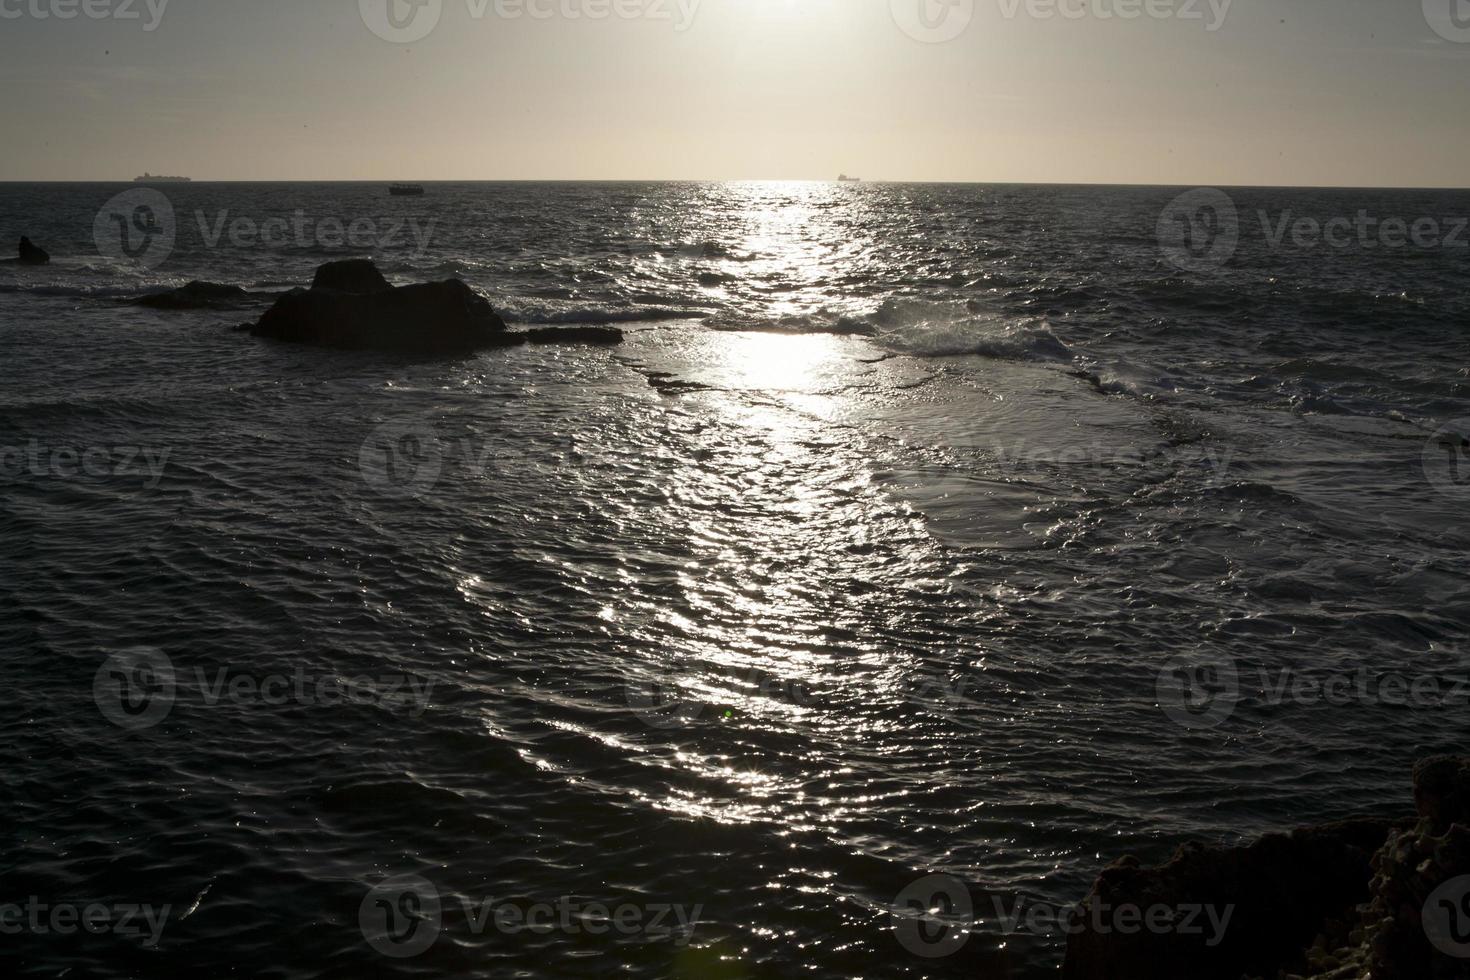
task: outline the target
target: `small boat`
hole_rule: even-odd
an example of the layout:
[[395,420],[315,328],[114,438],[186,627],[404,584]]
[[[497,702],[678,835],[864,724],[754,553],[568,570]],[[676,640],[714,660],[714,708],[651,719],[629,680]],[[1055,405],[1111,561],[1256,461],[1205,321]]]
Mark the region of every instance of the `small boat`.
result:
[[838,179],[839,182],[852,183],[860,182],[861,179],[856,177],[851,177],[845,174],[841,174]]
[[421,196],[425,194],[425,189],[422,185],[416,184],[395,184],[390,186],[389,191],[391,196]]

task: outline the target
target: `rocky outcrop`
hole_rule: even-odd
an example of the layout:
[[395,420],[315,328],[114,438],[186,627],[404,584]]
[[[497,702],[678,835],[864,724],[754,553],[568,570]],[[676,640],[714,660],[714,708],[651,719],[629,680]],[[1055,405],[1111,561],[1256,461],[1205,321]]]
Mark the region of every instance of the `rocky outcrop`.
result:
[[410,285],[367,294],[350,293],[331,289],[295,290],[281,297],[257,324],[253,332],[258,337],[334,348],[434,354],[464,353],[504,343],[508,328],[487,301],[459,279],[442,282]]
[[[1384,843],[1394,826],[1389,821],[1365,819],[1268,836],[1246,847],[1185,846],[1164,866],[1148,868],[1127,857],[1104,871],[1083,905],[1078,934],[1070,939],[1063,980],[1229,980],[1276,969],[1299,955],[1333,918],[1344,919],[1368,896],[1371,857]],[[1209,907],[1225,925],[1219,930],[1204,928],[1210,917],[1201,911],[1194,925],[1201,928],[1124,931],[1113,926],[1118,909],[1180,909],[1189,906]]]
[[[1267,837],[1245,848],[1187,846],[1161,867],[1145,868],[1126,858],[1104,871],[1082,907],[1077,934],[1070,938],[1063,974],[1065,980],[1217,980],[1301,980],[1470,980],[1470,759],[1445,757],[1423,761],[1414,770],[1414,794],[1419,821],[1354,820]],[[1233,910],[1222,939],[1211,947],[1209,934],[1190,935],[1174,929],[1098,930],[1092,909],[1180,907],[1208,904]]]
[[236,309],[252,300],[251,294],[241,287],[200,281],[194,281],[180,288],[164,292],[145,295],[132,300],[133,305],[162,310]]
[[1470,758],[1436,757],[1416,765],[1414,795],[1420,820],[1410,828],[1392,834],[1374,858],[1371,898],[1345,927],[1319,935],[1308,955],[1310,980],[1370,977],[1374,980],[1467,980],[1470,976]]
[[311,290],[297,289],[281,297],[250,331],[257,337],[350,350],[374,350],[403,353],[457,355],[487,348],[517,346],[529,343],[615,344],[623,341],[622,331],[610,328],[554,328],[513,333],[484,297],[459,280],[392,287],[370,261],[354,260],[328,264],[318,269]]
[[365,295],[387,291],[393,288],[371,260],[344,260],[323,265],[317,269],[311,286],[312,290],[327,289],[354,294]]
[[19,244],[19,251],[18,262],[22,265],[31,265],[35,266],[49,264],[51,256],[45,250],[33,244],[29,238],[21,237]]

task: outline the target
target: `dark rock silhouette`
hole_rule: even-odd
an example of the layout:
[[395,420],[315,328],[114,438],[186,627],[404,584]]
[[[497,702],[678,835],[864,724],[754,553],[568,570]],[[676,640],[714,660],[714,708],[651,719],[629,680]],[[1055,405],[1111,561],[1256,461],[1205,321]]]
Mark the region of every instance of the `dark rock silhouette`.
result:
[[1470,977],[1470,959],[1450,956],[1431,941],[1430,922],[1435,918],[1448,927],[1441,939],[1464,950],[1470,933],[1470,908],[1465,905],[1470,884],[1470,792],[1470,758],[1438,757],[1423,761],[1415,768],[1415,799],[1420,819],[1414,826],[1391,835],[1373,861],[1372,899],[1348,926],[1323,936],[1310,955],[1313,980],[1325,980],[1350,968],[1352,975],[1384,980],[1465,980]]
[[556,327],[540,328],[512,334],[513,337],[525,337],[527,342],[534,344],[559,344],[613,345],[623,343],[624,333],[618,328],[595,326],[582,327]]
[[131,301],[133,305],[163,310],[233,309],[252,300],[251,294],[241,287],[200,281],[194,281],[181,288],[162,293],[145,295]]
[[43,249],[33,244],[29,238],[21,237],[19,244],[19,251],[18,262],[23,265],[44,265],[50,263],[50,255]]
[[[1239,980],[1243,975],[1270,974],[1300,955],[1331,918],[1347,918],[1357,904],[1367,900],[1371,856],[1383,845],[1394,825],[1385,820],[1358,820],[1268,836],[1244,848],[1186,846],[1162,867],[1146,868],[1128,857],[1105,869],[1084,904],[1079,933],[1071,938],[1063,973],[1065,980]],[[1119,907],[1176,909],[1185,905],[1208,905],[1222,911],[1234,907],[1222,940],[1214,948],[1206,944],[1214,937],[1204,914],[1197,920],[1198,934],[1138,932],[1129,936],[1114,928],[1094,929],[1092,909],[1103,908],[1103,922]]]
[[372,350],[419,354],[462,354],[486,348],[519,346],[528,343],[616,344],[624,338],[621,331],[610,328],[554,328],[512,333],[487,300],[459,279],[395,287],[391,286],[372,263],[361,259],[327,264],[318,269],[311,290],[298,289],[281,296],[251,331],[257,337],[343,349]]
[[364,295],[329,289],[295,290],[281,297],[256,325],[255,336],[343,349],[378,350],[412,353],[462,353],[503,343],[508,328],[488,302],[460,280],[411,285]]
[[[1470,873],[1470,759],[1445,757],[1422,761],[1413,771],[1419,822],[1358,819],[1266,837],[1247,847],[1185,847],[1165,866],[1147,868],[1127,857],[1104,871],[1082,907],[1077,933],[1069,940],[1063,980],[1238,980],[1243,976],[1271,980],[1283,975],[1329,980],[1371,976],[1376,980],[1470,979],[1470,960],[1453,958],[1432,946],[1423,916],[1429,898],[1441,887]],[[1210,935],[1181,935],[1179,931],[1141,929],[1132,934],[1093,927],[1092,909],[1179,907],[1189,905],[1234,906],[1223,940],[1213,948],[1205,944]]]
[[392,286],[370,260],[344,260],[323,265],[316,270],[311,289],[330,289],[353,294],[371,294],[391,290]]

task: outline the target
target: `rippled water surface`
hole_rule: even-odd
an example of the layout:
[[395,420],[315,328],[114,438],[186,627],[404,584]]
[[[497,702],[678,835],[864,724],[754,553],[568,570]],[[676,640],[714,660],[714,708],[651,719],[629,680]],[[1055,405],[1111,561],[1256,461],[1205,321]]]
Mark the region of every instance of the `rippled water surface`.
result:
[[[1470,249],[1272,246],[1259,215],[1465,217],[1467,193],[1234,190],[1242,242],[1225,267],[1181,273],[1161,256],[1156,226],[1178,190],[874,185],[431,185],[425,198],[389,199],[377,185],[196,185],[166,189],[174,243],[164,256],[99,252],[94,219],[121,186],[0,185],[0,241],[29,235],[56,257],[45,269],[0,266],[0,643],[11,680],[1,900],[171,905],[160,940],[28,935],[0,953],[15,976],[1037,977],[1056,970],[1060,938],[1007,934],[996,903],[1078,901],[1102,866],[1128,852],[1159,861],[1187,839],[1227,840],[1354,813],[1398,813],[1415,756],[1464,747],[1470,710],[1454,697],[1272,700],[1273,677],[1395,673],[1451,683],[1466,666],[1469,469],[1439,442],[1470,427]],[[370,254],[395,282],[458,276],[484,291],[514,324],[619,322],[629,333],[620,349],[524,348],[444,362],[269,345],[232,330],[324,261]],[[693,931],[512,930],[467,921],[464,908],[560,900],[698,911]],[[931,872],[966,882],[979,924],[958,953],[928,959],[893,933],[895,896]],[[442,903],[438,941],[414,959],[384,956],[364,934],[376,885],[407,873],[432,883]],[[1182,714],[1159,681],[1178,665],[1237,672],[1240,698],[1225,717]],[[256,292],[234,310],[148,311],[126,300],[200,278]],[[100,678],[145,663],[173,668],[172,700],[120,702]],[[258,227],[283,219],[270,242],[214,229]]]

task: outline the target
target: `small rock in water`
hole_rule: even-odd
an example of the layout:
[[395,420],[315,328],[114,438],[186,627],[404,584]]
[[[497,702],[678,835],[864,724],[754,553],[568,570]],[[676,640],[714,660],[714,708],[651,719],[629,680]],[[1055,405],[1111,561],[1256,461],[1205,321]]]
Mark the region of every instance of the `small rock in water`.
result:
[[50,255],[43,249],[35,245],[26,237],[21,237],[19,244],[19,263],[23,265],[44,265],[50,263]]
[[181,288],[162,293],[146,295],[132,300],[133,305],[164,310],[224,309],[233,308],[250,299],[250,294],[242,287],[199,281],[194,281]]

